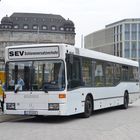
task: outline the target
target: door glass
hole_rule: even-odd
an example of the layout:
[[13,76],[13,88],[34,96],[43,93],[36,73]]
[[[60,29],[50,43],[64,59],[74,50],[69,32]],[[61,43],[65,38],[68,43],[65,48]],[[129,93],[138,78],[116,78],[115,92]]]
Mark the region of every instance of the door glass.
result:
[[7,90],[16,90],[18,87],[18,90],[28,90],[30,89],[31,79],[31,69],[32,63],[30,62],[9,62],[8,67],[7,82],[8,80],[7,85]]

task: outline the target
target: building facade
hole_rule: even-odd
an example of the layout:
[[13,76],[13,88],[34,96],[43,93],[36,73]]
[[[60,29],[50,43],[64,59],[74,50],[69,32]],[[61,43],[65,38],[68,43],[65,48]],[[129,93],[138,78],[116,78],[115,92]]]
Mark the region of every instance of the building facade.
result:
[[85,48],[86,48],[102,52],[118,56],[130,59],[135,60],[140,62],[140,19],[138,18],[136,19],[126,19],[110,24],[105,26],[105,29],[99,30],[101,31],[94,32],[86,36],[85,36],[84,40],[85,44]]
[[14,13],[9,17],[7,16],[2,18],[1,20],[0,29],[0,56],[3,57],[4,57],[4,49],[6,46],[17,45],[27,44],[40,43],[64,43],[74,45],[75,43],[75,30],[74,23],[70,20],[69,19],[67,20],[62,17],[63,16],[50,14],[29,13]]

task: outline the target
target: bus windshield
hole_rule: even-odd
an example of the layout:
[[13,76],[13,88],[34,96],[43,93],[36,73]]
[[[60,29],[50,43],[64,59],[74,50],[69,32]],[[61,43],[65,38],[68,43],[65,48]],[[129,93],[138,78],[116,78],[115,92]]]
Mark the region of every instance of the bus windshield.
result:
[[48,61],[30,61],[22,62],[24,61],[18,62],[8,62],[6,66],[7,68],[7,77],[6,90],[9,91],[14,91],[18,89],[18,91],[55,91],[64,90],[65,86],[65,78],[64,65],[63,61],[59,60],[55,60],[51,61],[47,60]]

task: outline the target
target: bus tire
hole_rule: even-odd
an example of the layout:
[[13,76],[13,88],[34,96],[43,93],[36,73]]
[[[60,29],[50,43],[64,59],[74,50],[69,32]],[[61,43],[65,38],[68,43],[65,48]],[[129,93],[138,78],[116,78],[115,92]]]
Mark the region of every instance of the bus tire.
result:
[[128,108],[129,100],[129,94],[126,92],[125,91],[123,104],[121,107],[123,109],[127,109]]
[[91,116],[93,111],[93,101],[92,96],[88,95],[87,94],[85,101],[84,109],[84,113],[82,113],[82,117],[85,118],[87,118]]

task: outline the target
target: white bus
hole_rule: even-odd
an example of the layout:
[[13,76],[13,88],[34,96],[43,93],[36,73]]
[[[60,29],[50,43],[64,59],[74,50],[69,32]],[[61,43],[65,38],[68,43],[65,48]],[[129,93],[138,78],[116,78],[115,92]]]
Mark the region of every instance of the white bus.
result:
[[110,107],[119,106],[123,108],[128,108],[128,104],[139,96],[138,66],[138,62],[106,54],[72,46],[64,44],[37,44],[33,45],[27,45],[6,47],[5,51],[6,71],[6,82],[4,110],[5,114],[12,114],[35,115],[45,115],[43,116],[54,115],[67,116],[69,115],[80,114],[84,117],[89,117],[92,113],[92,111],[96,110]]

